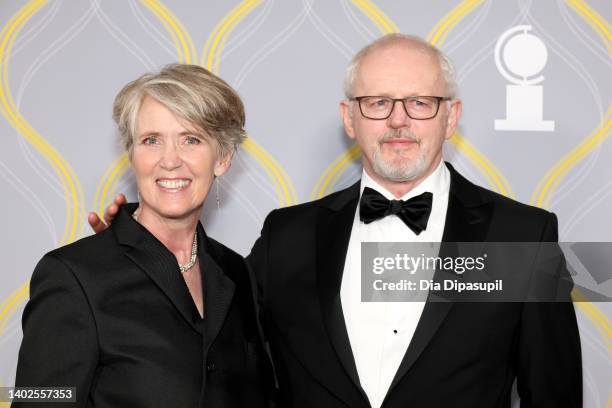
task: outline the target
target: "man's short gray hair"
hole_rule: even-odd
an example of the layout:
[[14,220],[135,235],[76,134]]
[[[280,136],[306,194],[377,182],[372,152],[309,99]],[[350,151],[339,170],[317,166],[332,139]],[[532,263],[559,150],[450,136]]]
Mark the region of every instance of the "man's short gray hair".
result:
[[419,48],[433,56],[437,57],[442,74],[446,85],[447,93],[446,97],[453,99],[457,96],[456,72],[454,66],[448,57],[439,49],[419,37],[400,33],[392,33],[381,37],[363,48],[353,57],[345,72],[344,85],[345,96],[349,99],[354,97],[353,90],[355,80],[361,64],[364,58],[372,52],[381,49],[391,46],[404,44]]
[[202,67],[196,65],[180,64],[170,64],[157,73],[148,73],[126,85],[116,96],[113,107],[113,119],[117,123],[122,143],[126,151],[131,155],[135,136],[138,113],[144,98],[148,96],[158,101],[175,114],[190,123],[196,132],[214,142],[221,157],[233,152],[240,143],[246,139],[244,106],[238,94],[223,80]]

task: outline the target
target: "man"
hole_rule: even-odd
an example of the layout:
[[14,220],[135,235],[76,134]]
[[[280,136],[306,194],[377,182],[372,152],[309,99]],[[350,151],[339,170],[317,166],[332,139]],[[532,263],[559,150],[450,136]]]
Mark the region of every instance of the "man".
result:
[[[370,44],[357,54],[347,70],[345,89],[347,99],[339,105],[346,133],[361,147],[363,172],[360,183],[316,201],[270,212],[248,260],[257,281],[261,323],[270,348],[278,380],[281,407],[508,407],[515,378],[523,407],[580,407],[582,403],[580,342],[572,303],[460,303],[450,302],[362,303],[360,297],[360,243],[370,241],[445,242],[533,242],[557,240],[557,223],[554,214],[515,202],[471,183],[442,161],[442,144],[454,134],[461,112],[461,102],[456,99],[453,67],[441,52],[418,38],[393,33]],[[399,199],[411,202],[414,217],[404,215]],[[376,215],[371,202],[386,203],[385,214]]]

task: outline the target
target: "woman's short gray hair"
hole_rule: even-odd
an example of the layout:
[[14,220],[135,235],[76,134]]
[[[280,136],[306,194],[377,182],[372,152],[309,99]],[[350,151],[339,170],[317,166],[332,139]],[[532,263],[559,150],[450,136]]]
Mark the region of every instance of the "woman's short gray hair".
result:
[[138,112],[145,96],[153,98],[162,104],[175,114],[195,126],[193,130],[215,142],[219,153],[222,157],[234,152],[236,147],[246,139],[244,106],[236,91],[220,78],[200,66],[184,64],[170,64],[157,73],[148,73],[126,85],[116,96],[113,107],[113,118],[118,125],[121,141],[127,152],[131,155],[135,135]]
[[394,45],[405,44],[418,47],[434,56],[438,59],[441,71],[446,84],[447,93],[446,97],[454,99],[457,95],[456,71],[450,59],[439,49],[419,37],[400,33],[392,33],[381,37],[360,50],[353,58],[345,71],[344,86],[345,97],[349,99],[354,97],[353,91],[354,83],[362,61],[367,55],[376,50]]

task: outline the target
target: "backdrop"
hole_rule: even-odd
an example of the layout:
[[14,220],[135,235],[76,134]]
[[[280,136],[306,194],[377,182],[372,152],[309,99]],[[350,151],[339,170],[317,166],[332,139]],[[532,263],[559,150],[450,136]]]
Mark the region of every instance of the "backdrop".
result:
[[[612,241],[612,171],[612,146],[607,140],[612,127],[612,3],[608,0],[441,0],[425,2],[381,0],[205,0],[107,0],[13,0],[0,3],[0,144],[0,182],[2,186],[0,248],[3,270],[0,276],[0,385],[12,385],[21,335],[20,319],[28,294],[28,279],[43,253],[92,233],[86,225],[86,211],[101,211],[116,192],[122,191],[135,200],[134,182],[111,119],[111,104],[119,88],[140,75],[174,61],[200,64],[218,74],[238,90],[246,103],[248,139],[236,156],[230,173],[220,180],[220,209],[211,197],[202,217],[211,236],[247,255],[269,210],[314,199],[350,184],[360,176],[359,152],[344,135],[338,114],[344,68],[355,51],[384,33],[399,31],[422,36],[448,53],[456,64],[464,113],[459,130],[446,148],[446,158],[471,180],[515,199],[554,211],[560,219],[560,238],[564,241]],[[611,304],[576,302],[583,350],[585,407],[612,407],[612,342],[609,318],[612,314]]]

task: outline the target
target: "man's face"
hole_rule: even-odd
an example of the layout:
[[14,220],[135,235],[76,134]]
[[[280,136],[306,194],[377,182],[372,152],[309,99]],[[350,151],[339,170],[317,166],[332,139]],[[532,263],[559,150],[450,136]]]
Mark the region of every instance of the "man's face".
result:
[[[350,138],[355,139],[362,151],[363,165],[368,174],[376,180],[396,182],[420,181],[433,172],[442,158],[442,144],[453,135],[461,109],[460,101],[445,102],[441,101],[438,113],[434,118],[423,120],[411,119],[406,113],[401,103],[396,103],[390,117],[383,120],[368,119],[362,116],[357,102],[350,103],[344,100],[340,105],[346,132]],[[402,98],[414,96],[435,96],[446,97],[446,85],[441,72],[437,58],[419,48],[404,44],[396,44],[372,52],[363,59],[356,75],[353,91],[353,96],[382,96],[392,98]]]

